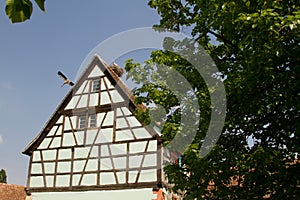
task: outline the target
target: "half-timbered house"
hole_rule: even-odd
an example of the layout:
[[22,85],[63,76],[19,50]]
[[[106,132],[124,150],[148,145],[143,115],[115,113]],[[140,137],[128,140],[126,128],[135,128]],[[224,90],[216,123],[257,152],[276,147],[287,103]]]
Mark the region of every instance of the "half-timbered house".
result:
[[23,153],[30,157],[28,172],[27,193],[32,195],[33,200],[64,200],[68,199],[79,200],[107,199],[112,200],[116,199],[147,200],[151,199],[152,187],[163,181],[162,170],[161,140],[157,133],[143,125],[133,114],[138,105],[134,104],[134,98],[126,86],[117,75],[99,56],[95,55],[93,59],[81,76],[60,104],[36,138],[27,146]]

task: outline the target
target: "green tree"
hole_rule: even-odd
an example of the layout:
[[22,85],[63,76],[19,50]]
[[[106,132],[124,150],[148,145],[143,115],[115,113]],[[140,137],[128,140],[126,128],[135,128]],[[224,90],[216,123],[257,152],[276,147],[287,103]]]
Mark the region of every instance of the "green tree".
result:
[[[300,195],[300,182],[299,163],[295,158],[300,151],[300,141],[299,137],[300,129],[300,26],[300,2],[296,0],[283,1],[279,0],[243,0],[239,1],[227,0],[148,0],[150,7],[155,8],[161,17],[160,24],[155,26],[178,31],[183,30],[191,30],[192,37],[205,48],[216,64],[220,72],[219,77],[225,85],[227,98],[227,109],[226,118],[221,137],[207,157],[200,158],[199,153],[209,122],[212,111],[209,95],[211,89],[206,87],[204,81],[188,62],[169,51],[153,51],[151,57],[144,65],[129,60],[126,65],[130,77],[138,84],[145,83],[134,92],[138,97],[136,102],[143,102],[149,105],[155,103],[165,108],[167,113],[180,104],[166,88],[162,78],[156,72],[163,69],[160,64],[169,66],[182,74],[191,84],[199,100],[201,116],[195,139],[182,155],[181,165],[174,164],[166,166],[165,171],[170,183],[174,184],[173,190],[186,191],[185,199],[260,199],[264,197],[275,199],[294,199]],[[166,144],[180,131],[180,122],[182,113],[179,109],[166,116],[162,130],[163,138]],[[167,45],[179,49],[186,46],[185,42],[169,41]],[[213,182],[215,186],[208,190],[207,186]],[[149,81],[142,81],[147,77]]]
[[7,183],[7,179],[6,172],[4,169],[1,169],[0,172],[0,183]]
[[[31,1],[29,0],[6,0],[6,6],[5,8],[6,14],[12,23],[24,22],[25,21],[29,19],[30,19],[33,10],[33,6]],[[45,0],[35,0],[36,3],[41,10],[45,12],[45,8],[44,6]]]

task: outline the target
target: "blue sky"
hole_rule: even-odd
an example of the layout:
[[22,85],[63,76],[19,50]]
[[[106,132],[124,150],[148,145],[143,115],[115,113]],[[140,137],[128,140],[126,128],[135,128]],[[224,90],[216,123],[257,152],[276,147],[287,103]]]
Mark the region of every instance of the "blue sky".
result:
[[58,70],[62,71],[72,80],[76,79],[77,72],[82,62],[89,52],[101,42],[115,34],[135,28],[148,27],[159,22],[159,17],[155,10],[148,7],[146,0],[111,0],[107,1],[93,0],[84,1],[80,0],[52,0],[46,2],[46,13],[41,12],[35,5],[31,20],[18,24],[11,24],[5,14],[5,1],[0,1],[0,100],[0,167],[7,171],[8,183],[26,185],[27,170],[29,157],[21,153],[26,146],[37,135],[70,88],[66,87],[61,88],[62,81],[56,74]]

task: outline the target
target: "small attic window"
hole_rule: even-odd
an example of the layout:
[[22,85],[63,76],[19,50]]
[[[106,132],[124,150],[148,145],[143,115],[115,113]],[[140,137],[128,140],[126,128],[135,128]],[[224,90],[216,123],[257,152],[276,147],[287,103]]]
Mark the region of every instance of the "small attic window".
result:
[[[87,119],[87,116],[83,115],[84,116],[79,116],[78,127],[80,129],[87,128],[91,128],[96,127],[97,123],[96,122],[96,114],[91,114],[93,115],[89,115]],[[87,121],[88,119],[88,126],[86,126]]]
[[96,92],[100,90],[100,80],[93,80],[92,85],[92,92]]
[[90,115],[89,118],[89,126],[90,128],[95,127],[96,127],[96,115],[94,114],[92,115]]
[[86,116],[79,116],[79,120],[78,127],[79,128],[81,129],[86,127]]

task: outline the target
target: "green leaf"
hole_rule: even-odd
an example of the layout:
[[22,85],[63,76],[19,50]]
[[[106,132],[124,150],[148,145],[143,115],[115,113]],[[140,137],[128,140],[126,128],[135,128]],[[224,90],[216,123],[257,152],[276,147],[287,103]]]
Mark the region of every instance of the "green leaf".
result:
[[6,9],[5,7],[6,14],[12,23],[23,22],[29,19],[32,13],[32,5],[31,1],[27,0],[6,0]]
[[35,1],[41,10],[45,12],[46,10],[45,9],[45,5],[44,7],[45,0],[35,0]]
[[[197,96],[201,112],[199,122],[199,126],[194,141],[184,152],[182,156],[181,166],[174,164],[167,167],[165,173],[168,179],[168,183],[174,185],[173,191],[179,190],[186,191],[185,199],[243,199],[262,199],[267,196],[271,199],[278,199],[285,197],[292,199],[299,195],[299,165],[295,163],[295,155],[299,155],[300,113],[300,80],[299,55],[300,1],[271,1],[262,0],[254,1],[214,0],[210,1],[202,0],[148,0],[149,5],[157,11],[161,18],[159,25],[154,26],[165,28],[169,30],[181,30],[190,29],[193,37],[213,59],[219,70],[226,90],[227,106],[226,118],[222,134],[213,150],[204,158],[199,159],[199,149],[202,145],[208,129],[212,112],[216,107],[211,104],[210,95],[216,92],[213,87],[208,87],[195,70],[191,70],[190,64],[179,58],[187,55],[187,49],[193,47],[196,53],[197,47],[188,43],[168,40],[165,50],[175,50],[181,56],[172,56],[170,52],[158,51],[151,54],[150,66],[163,64],[182,74],[190,83]],[[159,76],[160,67],[144,68],[133,67],[137,75],[144,74],[148,75],[152,71],[159,74],[149,77],[157,82],[159,87],[144,87],[138,95],[143,97],[144,102],[158,103],[165,108],[171,108],[174,104],[173,96],[163,87],[165,76]],[[176,135],[185,133],[181,132],[181,119],[189,116],[179,111],[177,113],[167,112],[166,121],[161,132],[164,144],[168,144]],[[182,108],[195,112],[193,107],[186,104]],[[211,180],[215,186],[208,190],[208,185]],[[180,85],[175,78],[171,85]],[[233,181],[238,184],[230,186]],[[142,78],[137,76],[133,80]]]

